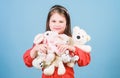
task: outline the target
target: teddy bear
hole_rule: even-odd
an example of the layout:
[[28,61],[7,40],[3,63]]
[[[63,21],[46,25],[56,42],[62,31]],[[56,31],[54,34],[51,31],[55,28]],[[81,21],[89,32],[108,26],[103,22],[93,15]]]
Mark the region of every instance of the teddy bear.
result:
[[[63,75],[64,74],[66,70],[63,63],[64,63],[62,58],[62,55],[66,52],[67,52],[69,51],[67,50],[64,52],[62,52],[56,51],[56,56],[54,57],[56,57],[52,64],[46,67],[43,72],[44,72],[44,74],[48,75],[52,75],[54,73],[55,67],[58,67],[58,72],[57,70],[58,75]],[[62,45],[67,44],[69,45],[69,40],[70,36],[69,38],[68,36],[64,34],[60,34],[56,40],[55,41],[56,44],[64,44]],[[68,58],[64,60],[64,61],[70,59],[70,57],[68,57]]]
[[[38,51],[37,53],[37,57],[32,61],[32,65],[36,68],[38,69],[42,69],[45,65],[44,58],[45,60],[46,54],[45,53]],[[44,38],[43,34],[37,34],[34,39],[33,43],[36,45],[37,45],[42,42]]]
[[[84,50],[86,52],[90,52],[91,50],[91,46],[90,45],[86,45],[86,44],[91,38],[86,32],[85,30],[81,29],[77,26],[76,25],[73,29],[73,31],[71,41],[71,45],[74,46],[75,46],[81,49],[82,50]],[[76,61],[78,61],[79,57],[76,55],[68,55],[68,54],[67,52],[66,56],[72,57],[71,58],[68,63],[68,60],[67,62],[67,66],[72,67],[75,65]],[[65,55],[64,55],[64,56],[65,56]]]
[[[56,52],[56,58],[51,65],[47,66],[44,70],[44,72],[43,70],[44,74],[48,75],[52,75],[54,73],[55,67],[58,67],[58,72],[57,70],[58,75],[63,75],[65,72],[66,71],[63,63],[66,63],[69,67],[73,67],[75,63],[79,58],[76,54],[75,56],[70,55],[70,53],[67,49],[64,53],[62,52]],[[68,37],[68,36],[64,34],[60,34],[59,36],[60,37],[56,39],[56,44],[64,44],[71,45],[71,37]]]
[[35,68],[40,69],[44,68],[46,65],[45,63],[47,62],[45,62],[46,54],[41,52],[37,52],[37,56],[32,62],[32,64]]
[[79,57],[76,55],[71,55],[70,52],[67,52],[61,56],[64,63],[66,63],[66,65],[70,67],[74,67],[74,66],[76,62],[77,60],[78,62]]
[[[67,44],[69,44],[69,40],[70,36],[69,38],[68,36],[64,34],[59,34],[58,36],[58,33],[51,31],[46,31],[45,33],[41,34],[39,34],[35,37],[33,42],[37,45],[41,43],[49,45],[48,46],[47,54],[44,53],[39,51],[38,53],[37,51],[38,55],[35,59],[34,59],[32,63],[34,67],[39,68],[37,69],[42,69],[43,67],[44,71],[43,69],[44,74],[48,75],[52,75],[54,73],[55,67],[58,67],[58,75],[63,75],[65,72],[66,71],[64,66],[62,57],[61,57],[65,52],[59,52],[57,49],[56,44],[64,44],[62,45]],[[68,58],[64,59],[64,61],[68,59],[70,59],[70,57],[66,57]],[[68,51],[66,50],[67,53]]]
[[59,44],[64,44],[62,45],[66,44],[69,45],[76,46],[85,51],[86,52],[90,52],[91,50],[91,46],[87,45],[86,46],[86,41],[87,43],[90,39],[90,36],[84,31],[86,30],[81,29],[78,27],[74,27],[73,30],[72,38],[71,38],[64,34],[59,34],[55,32],[51,31],[46,31],[45,33],[41,34],[39,34],[35,37],[34,42],[36,45],[41,43],[46,44],[47,44],[49,48],[48,47],[47,53],[48,54],[46,54],[42,52],[38,52],[38,56],[33,60],[33,66],[39,69],[43,69],[41,68],[45,69],[43,71],[44,74],[48,75],[52,75],[54,73],[55,69],[55,67],[58,67],[58,72],[57,70],[58,75],[63,75],[65,72],[66,71],[63,63],[65,63],[68,65],[66,66],[72,67],[74,66],[76,61],[78,61],[79,57],[76,55],[73,56],[69,54],[71,53],[67,50],[64,52],[59,52],[57,49],[56,45]]
[[[79,57],[76,55],[73,54],[75,53],[71,51],[71,52],[67,50],[66,52],[65,50],[65,53],[61,55],[61,57],[64,63],[66,63],[69,67],[73,67],[76,61],[78,61]],[[72,43],[71,39],[72,40],[70,36],[69,40],[69,44],[71,47],[71,41]]]
[[90,42],[91,37],[88,35],[86,31],[77,26],[76,25],[73,29],[72,37],[73,45],[79,47],[80,49],[85,51],[86,52],[90,52],[91,50],[91,46],[86,44],[89,40]]
[[44,34],[45,38],[44,39],[44,43],[48,45],[48,48],[46,58],[46,65],[50,65],[55,58],[55,52],[57,52],[58,51],[56,45],[56,41],[58,37],[58,33],[53,31],[46,31]]
[[34,67],[39,68],[37,69],[41,69],[46,66],[51,64],[52,62],[55,58],[55,53],[53,53],[57,50],[55,44],[54,46],[55,42],[54,44],[54,39],[57,38],[58,34],[58,33],[50,31],[46,31],[45,33],[36,35],[33,42],[34,42],[35,45],[37,45],[41,43],[46,44],[48,45],[49,49],[47,50],[47,54],[39,51],[36,53],[38,54],[36,58],[34,59],[32,63]]

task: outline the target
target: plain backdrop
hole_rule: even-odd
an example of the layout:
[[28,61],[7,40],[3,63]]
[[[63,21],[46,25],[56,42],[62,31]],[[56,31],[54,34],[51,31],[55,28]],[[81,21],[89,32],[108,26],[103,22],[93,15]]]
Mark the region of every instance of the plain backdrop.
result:
[[30,68],[26,67],[23,61],[23,55],[26,50],[32,47],[34,37],[36,34],[44,32],[45,28],[46,20],[49,10],[53,5],[58,4],[63,6],[67,8],[70,14],[71,18],[71,22],[72,28],[77,25],[78,26],[86,30],[86,31],[91,37],[91,41],[87,43],[92,46],[91,57],[91,61],[89,65],[84,67],[79,67],[76,64],[74,68],[75,72],[75,78],[120,78],[120,34],[119,36],[120,30],[120,0],[42,0],[0,0],[0,74],[0,78],[19,78],[17,77],[26,78],[41,78],[41,70],[38,70],[34,68]]

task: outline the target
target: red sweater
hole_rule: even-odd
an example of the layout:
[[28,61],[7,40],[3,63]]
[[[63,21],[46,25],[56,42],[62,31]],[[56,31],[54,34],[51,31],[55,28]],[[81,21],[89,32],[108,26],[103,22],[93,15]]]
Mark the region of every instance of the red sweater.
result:
[[[90,62],[90,53],[85,52],[82,50],[76,47],[75,54],[76,55],[80,56],[79,57],[79,60],[77,62],[79,66],[85,66],[89,64]],[[49,76],[46,76],[43,72],[42,74],[42,78],[74,78],[74,72],[73,68],[69,67],[65,65],[66,71],[64,75],[60,76],[57,74],[57,72],[58,68],[55,68],[55,71],[53,75]],[[32,64],[33,58],[30,57],[30,52],[32,48],[28,50],[24,53],[23,58],[24,62],[27,67],[32,67]]]

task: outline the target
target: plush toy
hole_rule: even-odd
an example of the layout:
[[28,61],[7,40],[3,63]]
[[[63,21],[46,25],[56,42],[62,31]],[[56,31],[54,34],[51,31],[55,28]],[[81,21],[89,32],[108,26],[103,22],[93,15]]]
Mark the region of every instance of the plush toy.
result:
[[[56,40],[56,44],[66,45],[70,45],[70,37],[64,34],[59,34],[58,38]],[[57,51],[56,53],[59,57],[60,56],[66,52],[61,52]]]
[[[85,30],[81,29],[77,26],[76,25],[73,29],[72,37],[71,44],[72,45],[77,47],[85,51],[86,52],[90,52],[91,50],[91,46],[90,45],[86,45],[86,43],[90,40],[90,36],[87,34]],[[71,56],[70,62],[67,62],[67,64],[69,67],[73,67],[74,66],[76,61],[78,61],[79,57],[76,55],[74,56],[68,55]]]
[[63,61],[63,62],[67,64],[67,66],[71,67],[75,67],[74,66],[76,62],[77,60],[78,62],[79,57],[76,55],[71,55],[70,52],[66,51],[68,52],[64,52],[66,53],[61,56]]
[[73,67],[74,66],[76,61],[78,61],[79,57],[76,55],[72,56],[74,55],[70,55],[72,54],[67,50],[64,52],[59,52],[56,45],[59,44],[64,44],[62,45],[66,44],[69,45],[76,46],[85,51],[86,52],[90,52],[91,50],[91,46],[87,45],[86,46],[86,41],[87,43],[90,39],[90,36],[82,29],[81,29],[78,27],[74,27],[73,31],[72,38],[71,38],[64,34],[59,34],[55,32],[51,31],[46,31],[45,33],[41,34],[39,34],[35,37],[34,42],[37,45],[41,43],[44,44],[48,45],[48,47],[47,54],[46,54],[42,52],[38,51],[38,56],[34,59],[32,65],[33,63],[33,66],[39,69],[43,69],[42,68],[44,69],[43,72],[45,75],[52,75],[54,73],[55,69],[55,67],[58,67],[58,72],[57,70],[58,75],[63,75],[66,71],[66,70],[63,63],[66,63],[69,67]]
[[[63,62],[67,64],[69,67],[73,67],[76,61],[78,61],[79,57],[76,55],[73,54],[75,53],[71,51],[71,52],[67,50],[64,54],[63,53],[61,57],[63,61]],[[72,43],[71,39],[72,40],[70,36],[69,40],[69,44],[71,47],[71,41]]]
[[[75,63],[79,58],[76,54],[75,56],[71,55],[71,53],[69,52],[69,50],[66,50],[64,53],[62,52],[62,54],[60,54],[61,57],[56,57],[61,59],[63,63],[67,63],[68,66],[70,67],[73,67]],[[59,44],[63,44],[64,45],[64,44],[71,45],[71,37],[69,37],[66,35],[64,34],[59,35],[60,36],[60,40],[57,40],[57,42],[59,42]],[[59,56],[59,53],[58,53],[58,56]],[[63,73],[61,73],[61,76]],[[62,70],[61,72],[63,72]],[[61,71],[61,68],[60,68]],[[62,68],[64,68],[62,67]],[[58,71],[59,72],[59,70]],[[62,66],[62,65],[61,65]],[[59,69],[59,68],[58,68]],[[60,73],[59,73],[60,74]]]
[[[48,46],[47,54],[46,54],[42,52],[38,51],[38,56],[34,59],[32,63],[34,67],[39,68],[37,69],[41,69],[44,68],[43,73],[44,71],[44,74],[48,75],[52,75],[54,73],[55,67],[58,67],[58,75],[63,75],[65,72],[66,71],[64,66],[62,57],[61,57],[64,53],[68,52],[68,50],[65,52],[59,52],[57,49],[56,45],[59,44],[64,44],[62,45],[66,44],[70,44],[69,41],[70,36],[69,38],[67,35],[63,34],[58,35],[58,33],[51,31],[46,31],[46,32],[42,34],[38,34],[35,38],[34,40],[34,44],[39,45],[37,44],[44,43],[42,44],[47,44]],[[65,59],[64,61],[68,59],[70,58]]]
[[[62,57],[61,56],[66,52],[67,52],[69,51],[67,50],[64,52],[62,52],[56,51],[56,56],[54,57],[56,57],[52,64],[48,66],[44,69],[44,74],[48,75],[52,75],[54,73],[55,67],[58,67],[58,72],[57,70],[58,75],[63,75],[65,72],[66,71],[64,66]],[[66,44],[69,44],[69,40],[70,36],[69,38],[68,36],[64,34],[60,34],[56,40],[55,39],[56,42],[54,43],[59,44],[64,44],[62,45]],[[69,59],[69,58],[68,57],[68,59]]]
[[76,25],[73,29],[72,40],[73,38],[73,45],[78,47],[86,52],[90,52],[91,50],[91,46],[90,45],[86,45],[86,44],[91,38],[86,32],[85,30],[81,29],[77,26]]
[[[45,53],[38,51],[37,53],[37,57],[32,61],[32,65],[36,68],[38,69],[42,69],[45,65],[45,62],[44,62],[46,55]],[[36,45],[40,44],[43,40],[44,38],[43,34],[39,34],[35,36],[33,43]]]
[[58,33],[50,31],[46,31],[45,33],[36,35],[36,36],[33,42],[34,42],[35,45],[37,45],[41,43],[48,45],[48,47],[47,54],[44,53],[39,51],[37,52],[38,54],[38,56],[34,59],[32,63],[34,67],[39,68],[37,69],[41,69],[46,66],[51,64],[52,62],[55,58],[55,53],[57,49],[55,45],[53,44],[55,44],[54,41],[55,43],[54,39],[57,38],[58,34]]
[[36,58],[32,61],[32,64],[35,68],[40,69],[44,68],[46,66],[45,62],[46,64],[45,57],[46,59],[46,54],[41,52],[38,52],[38,54]]
[[44,43],[48,45],[48,48],[46,58],[46,64],[49,65],[50,65],[55,58],[55,52],[57,52],[58,51],[56,46],[56,42],[55,39],[56,41],[58,37],[58,33],[53,31],[46,31],[44,34],[45,38],[44,39]]

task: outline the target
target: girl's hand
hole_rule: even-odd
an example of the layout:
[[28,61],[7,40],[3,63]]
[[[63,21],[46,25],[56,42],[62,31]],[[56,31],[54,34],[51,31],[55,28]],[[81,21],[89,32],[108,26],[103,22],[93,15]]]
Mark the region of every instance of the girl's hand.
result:
[[68,47],[69,52],[70,51],[75,52],[75,47],[70,45]]
[[33,59],[34,58],[37,56],[37,52],[39,51],[45,53],[47,52],[47,45],[45,44],[38,44],[34,46],[30,53],[30,55]]
[[75,51],[75,47],[69,45],[65,45],[57,44],[58,51],[61,52],[65,52],[67,50],[75,52],[73,51]]

